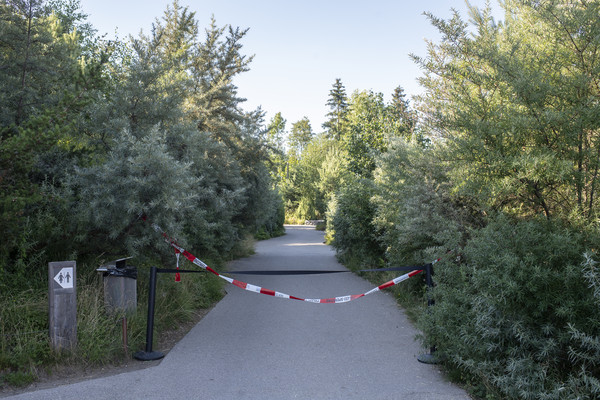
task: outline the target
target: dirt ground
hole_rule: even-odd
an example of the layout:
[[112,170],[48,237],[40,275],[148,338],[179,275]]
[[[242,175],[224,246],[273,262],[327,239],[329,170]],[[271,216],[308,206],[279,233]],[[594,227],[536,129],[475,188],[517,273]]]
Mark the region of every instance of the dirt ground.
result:
[[[52,367],[51,374],[41,369],[38,373],[39,378],[36,382],[24,387],[8,387],[0,388],[0,398],[11,396],[26,392],[40,390],[96,378],[114,375],[155,366],[159,364],[162,360],[150,361],[141,361],[131,358],[118,365],[93,366],[71,365],[60,365]],[[195,313],[193,319],[176,330],[167,332],[161,334],[156,349],[162,352],[166,355],[213,307],[207,309],[199,310]]]

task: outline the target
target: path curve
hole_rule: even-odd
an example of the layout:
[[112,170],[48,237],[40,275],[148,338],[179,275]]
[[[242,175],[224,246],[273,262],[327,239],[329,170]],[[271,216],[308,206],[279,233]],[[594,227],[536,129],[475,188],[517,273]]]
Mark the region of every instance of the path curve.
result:
[[[423,351],[415,340],[417,333],[389,294],[377,293],[344,304],[315,304],[257,294],[230,285],[226,288],[228,293],[167,355],[158,366],[9,397],[16,400],[61,399],[213,399],[217,400],[242,399],[350,399],[457,400],[470,399],[465,391],[446,381],[435,366],[418,363],[416,356]],[[341,269],[332,248],[323,244],[323,233],[308,226],[286,226],[286,236],[257,243],[256,255],[232,262],[229,270],[298,269]],[[341,274],[297,276],[239,276],[242,281],[304,298],[321,298],[363,293],[375,286],[352,274]]]

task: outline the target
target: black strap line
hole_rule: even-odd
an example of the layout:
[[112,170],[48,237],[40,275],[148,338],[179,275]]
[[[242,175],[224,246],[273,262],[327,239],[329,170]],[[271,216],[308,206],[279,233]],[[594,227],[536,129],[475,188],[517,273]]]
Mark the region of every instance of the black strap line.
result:
[[360,270],[356,272],[373,272],[394,271],[407,271],[420,270],[424,269],[428,265],[423,265],[408,266],[394,267],[385,268],[371,269]]
[[420,270],[424,269],[427,265],[421,265],[417,266],[412,266],[396,267],[373,269],[367,269],[355,271],[345,270],[273,270],[243,271],[231,271],[223,272],[224,274],[241,275],[300,275],[323,274],[357,272],[372,272],[395,271],[407,271]]
[[[417,266],[391,267],[387,268],[367,269],[354,271],[346,270],[268,270],[246,271],[228,271],[222,273],[236,275],[252,275],[275,276],[279,275],[284,276],[323,274],[342,273],[355,272],[374,272],[397,271],[412,271],[425,269],[428,265],[419,265]],[[207,272],[204,270],[195,270],[173,269],[163,269],[157,268],[157,273],[202,273]]]
[[342,273],[351,272],[347,270],[259,270],[257,271],[228,271],[224,272],[225,274],[242,275],[302,275],[321,274]]
[[193,270],[173,269],[161,269],[157,268],[156,272],[159,273],[204,273],[207,271],[203,270]]

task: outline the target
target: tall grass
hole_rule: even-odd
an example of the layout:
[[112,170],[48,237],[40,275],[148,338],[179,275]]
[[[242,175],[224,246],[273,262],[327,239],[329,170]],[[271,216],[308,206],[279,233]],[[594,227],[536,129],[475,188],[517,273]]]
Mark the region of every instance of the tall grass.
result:
[[[104,303],[102,277],[95,273],[81,274],[77,283],[77,347],[71,354],[55,354],[50,347],[48,329],[48,305],[47,290],[29,290],[0,297],[0,388],[8,386],[23,386],[36,380],[42,370],[51,373],[54,365],[68,365],[84,367],[121,363],[130,359],[133,353],[144,348],[145,344],[149,271],[149,267],[139,267],[137,284],[138,296],[137,310],[127,315],[107,312]],[[158,342],[161,333],[178,328],[180,324],[192,320],[196,310],[208,307],[222,297],[222,280],[208,274],[182,274],[181,282],[175,282],[172,274],[159,274],[157,281],[157,290],[155,310],[155,337]],[[123,317],[127,317],[127,349],[123,342]],[[82,271],[90,268],[81,267]]]
[[41,365],[50,361],[52,357],[50,350],[48,328],[48,307],[47,296],[41,291],[27,290],[19,294],[3,295],[0,299],[0,387],[7,383],[13,385],[21,385],[29,383],[34,379],[36,369]]

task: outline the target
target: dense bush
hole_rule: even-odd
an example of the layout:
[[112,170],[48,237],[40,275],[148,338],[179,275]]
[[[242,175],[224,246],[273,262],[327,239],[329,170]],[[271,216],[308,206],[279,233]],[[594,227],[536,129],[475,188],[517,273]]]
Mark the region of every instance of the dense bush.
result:
[[354,265],[360,267],[379,266],[384,252],[378,240],[378,234],[372,222],[375,214],[375,208],[371,201],[374,191],[374,187],[372,181],[364,179],[356,179],[354,183],[347,186],[340,190],[334,202],[335,209],[331,210],[331,216],[328,222],[329,235],[334,236],[333,246],[337,251],[339,259],[350,266]]
[[[199,254],[210,259],[225,258],[244,237],[258,233],[277,234],[282,228],[280,199],[273,187],[265,164],[268,158],[261,111],[244,112],[232,79],[247,70],[251,59],[241,53],[244,30],[219,28],[213,20],[203,41],[194,13],[174,2],[154,25],[152,32],[127,41],[106,41],[96,37],[76,3],[58,2],[1,3],[0,44],[3,53],[2,86],[10,96],[0,96],[0,107],[3,111],[0,129],[0,228],[5,238],[0,246],[0,288],[4,289],[9,275],[40,277],[29,281],[33,287],[43,285],[45,262],[60,259],[93,259],[103,254],[118,255],[161,254],[160,245],[148,227],[138,223],[142,212]],[[34,46],[27,41],[27,24],[40,36]]]
[[428,262],[436,259],[449,250],[457,248],[465,239],[469,228],[482,224],[481,217],[470,207],[465,206],[466,199],[461,199],[451,195],[451,184],[448,174],[448,165],[442,162],[442,151],[437,147],[426,147],[421,143],[416,141],[408,142],[401,138],[393,140],[388,151],[379,157],[375,177],[376,195],[372,198],[376,209],[374,222],[381,234],[380,239],[386,250],[386,259],[393,265],[411,264]]
[[[598,311],[597,295],[589,287],[583,270],[584,253],[590,244],[584,235],[547,220],[514,221],[498,215],[484,228],[473,232],[471,237],[459,254],[454,254],[436,268],[435,306],[420,319],[428,344],[437,345],[439,352],[452,364],[467,372],[467,376],[485,384],[488,395],[496,393],[500,398],[527,399],[591,398],[598,394],[599,387],[592,385],[580,385],[580,379],[598,374],[598,362],[589,351],[600,334],[600,324],[594,316]],[[593,276],[598,279],[594,269]]]
[[[265,163],[269,162],[261,109],[245,112],[233,81],[238,74],[248,71],[252,58],[241,53],[245,29],[217,26],[214,19],[206,30],[200,29],[194,13],[174,2],[154,24],[150,33],[126,41],[97,38],[77,0],[0,2],[0,115],[0,280],[0,380],[25,381],[42,364],[56,359],[40,332],[47,331],[47,320],[38,313],[47,285],[47,262],[74,258],[78,263],[78,279],[85,281],[95,274],[94,269],[104,261],[128,255],[136,257],[136,265],[160,264],[165,258],[172,262],[172,251],[141,217],[143,213],[201,258],[214,265],[242,253],[248,238],[260,233],[263,238],[282,233],[283,203],[273,186]],[[114,318],[104,313],[97,288],[78,281],[80,291],[79,346],[73,357],[78,361],[107,362],[120,351],[113,338],[115,331]],[[191,278],[193,285],[164,286],[178,295],[164,296],[164,306],[174,314],[171,325],[187,319],[194,308],[208,305],[220,286],[204,278]],[[132,319],[132,331],[141,332],[140,319]],[[135,334],[132,343],[138,343],[139,335]],[[26,322],[16,323],[16,315]]]

